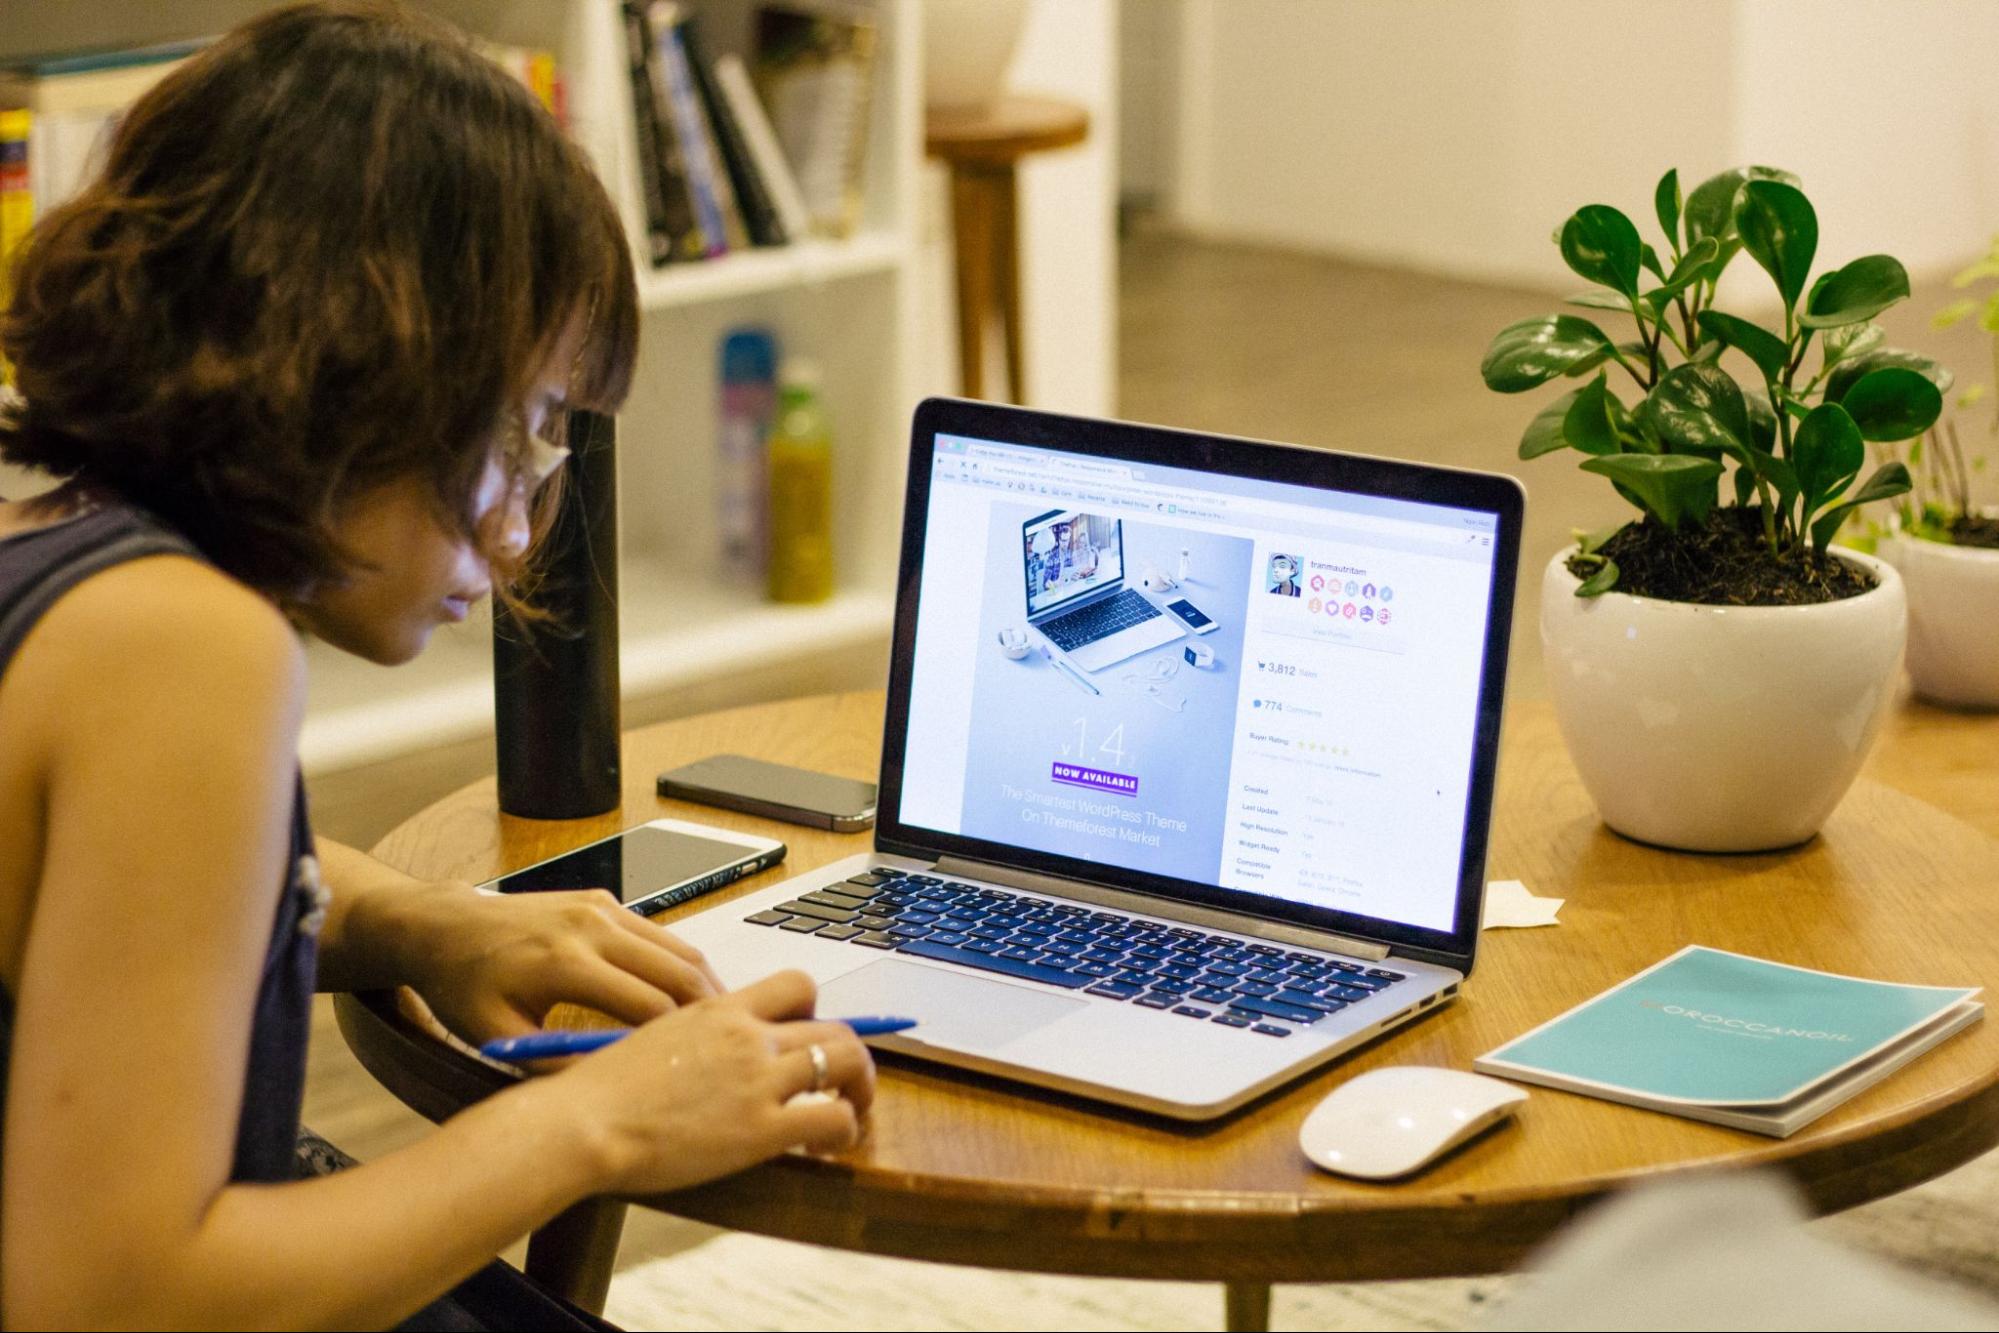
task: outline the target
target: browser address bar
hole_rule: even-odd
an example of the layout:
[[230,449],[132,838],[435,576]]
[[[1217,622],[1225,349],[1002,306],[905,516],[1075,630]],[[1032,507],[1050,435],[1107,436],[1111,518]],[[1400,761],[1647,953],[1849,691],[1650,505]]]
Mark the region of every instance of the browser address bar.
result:
[[979,475],[1029,481],[1044,481],[1053,476],[1130,480],[1132,474],[1126,465],[1078,459],[1052,459],[1045,463],[1027,465],[974,456],[967,463],[968,468]]
[[1190,517],[1210,519],[1264,517],[1321,523],[1334,519],[1350,528],[1381,532],[1408,532],[1409,521],[1299,503],[1148,484],[1132,480],[1128,466],[1094,460],[1060,459],[1029,465],[981,456],[967,462],[977,476],[1044,485],[1059,481],[1122,479],[1125,484],[1112,488],[1118,498],[1146,505],[1162,513],[1177,513]]

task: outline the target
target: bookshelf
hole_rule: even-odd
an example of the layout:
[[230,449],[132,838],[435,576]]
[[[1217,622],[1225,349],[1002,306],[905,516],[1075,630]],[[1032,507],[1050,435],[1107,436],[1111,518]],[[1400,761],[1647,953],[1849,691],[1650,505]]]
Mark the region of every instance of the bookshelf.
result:
[[[423,7],[488,40],[554,52],[564,82],[570,133],[587,150],[619,207],[639,258],[643,315],[639,372],[620,421],[621,669],[626,696],[729,676],[747,669],[884,642],[890,622],[907,423],[914,398],[919,173],[921,166],[920,0],[869,0],[849,7],[872,13],[877,30],[860,222],[855,234],[654,269],[644,260],[645,217],[619,0],[419,0]],[[835,433],[837,591],[828,603],[803,607],[767,604],[758,587],[720,568],[713,510],[717,347],[725,330],[750,321],[773,327],[783,348],[818,360]],[[374,667],[314,643],[309,648],[308,710],[300,750],[308,772],[331,771],[484,731],[492,719],[490,623],[482,613],[464,626],[442,628],[419,660],[396,669]],[[35,21],[0,39],[0,55],[152,42],[218,31],[265,7],[250,0],[198,0],[174,7],[112,0],[106,4],[43,6]],[[756,0],[697,0],[712,52],[747,54]]]

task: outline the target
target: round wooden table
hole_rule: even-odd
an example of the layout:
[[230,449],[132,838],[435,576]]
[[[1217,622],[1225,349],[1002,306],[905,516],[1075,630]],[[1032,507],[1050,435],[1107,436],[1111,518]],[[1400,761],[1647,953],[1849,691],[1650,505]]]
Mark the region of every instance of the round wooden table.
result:
[[[1896,1192],[1963,1163],[1999,1142],[1999,1026],[1980,1023],[1785,1141],[1538,1088],[1518,1119],[1405,1183],[1373,1186],[1317,1173],[1294,1141],[1302,1117],[1332,1086],[1366,1068],[1404,1063],[1469,1068],[1473,1058],[1691,942],[1878,979],[1957,985],[1999,980],[1999,841],[1883,781],[1863,777],[1813,843],[1787,854],[1720,857],[1668,853],[1630,843],[1602,828],[1565,755],[1547,705],[1525,703],[1509,713],[1488,874],[1567,900],[1558,928],[1488,931],[1463,999],[1218,1123],[1195,1128],[913,1062],[884,1059],[879,1099],[863,1144],[834,1158],[792,1155],[699,1188],[637,1202],[719,1226],[875,1254],[1067,1274],[1216,1280],[1228,1284],[1231,1327],[1257,1327],[1267,1318],[1268,1284],[1477,1274],[1509,1268],[1589,1202],[1659,1173],[1775,1165],[1790,1174],[1821,1213]],[[868,692],[753,707],[644,728],[625,737],[623,810],[594,820],[540,824],[499,817],[491,780],[469,786],[405,823],[375,853],[417,876],[484,879],[618,829],[668,814],[780,835],[792,845],[786,875],[868,848],[870,835],[834,835],[656,799],[651,784],[658,770],[727,750],[864,778],[878,760],[882,696]],[[342,1028],[369,1070],[417,1110],[437,1119],[510,1083],[506,1075],[439,1042],[394,995],[342,997]],[[1944,786],[1999,815],[1989,759],[1997,723],[1903,710],[1875,767],[1903,761],[1918,778],[1935,773],[1899,749],[1928,743],[1962,758]],[[622,1209],[598,1203],[576,1209],[543,1238],[530,1266],[601,1304]]]

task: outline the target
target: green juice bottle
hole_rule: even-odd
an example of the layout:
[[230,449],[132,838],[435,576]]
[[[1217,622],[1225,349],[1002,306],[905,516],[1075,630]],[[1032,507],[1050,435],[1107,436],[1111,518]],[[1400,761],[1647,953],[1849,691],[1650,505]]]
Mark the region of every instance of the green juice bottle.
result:
[[813,603],[829,599],[834,587],[831,541],[831,438],[827,420],[819,395],[820,375],[816,364],[801,358],[787,358],[781,370],[777,418],[767,448],[769,500],[768,594],[774,602]]

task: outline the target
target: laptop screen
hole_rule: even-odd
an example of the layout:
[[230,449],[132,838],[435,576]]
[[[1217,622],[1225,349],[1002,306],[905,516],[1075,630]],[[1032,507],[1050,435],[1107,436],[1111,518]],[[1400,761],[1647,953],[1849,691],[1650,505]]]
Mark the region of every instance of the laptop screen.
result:
[[[1472,797],[1489,646],[1495,591],[1501,513],[940,431],[930,437],[912,646],[899,619],[897,691],[907,690],[901,752],[884,755],[896,827],[1022,851],[1025,864],[1084,863],[1184,883],[1300,909],[1275,914],[1315,923],[1360,919],[1463,940],[1468,829],[1482,867],[1486,813]],[[1179,632],[1127,656],[1100,650],[1085,664],[1048,641],[1027,616],[1122,576]],[[1028,587],[1025,611],[1017,588],[1024,561]]]
[[1116,587],[1122,580],[1122,522],[1116,517],[1071,510],[1057,510],[1038,514],[1021,524],[1022,550],[1028,616],[1036,616],[1082,598],[1101,588]]

